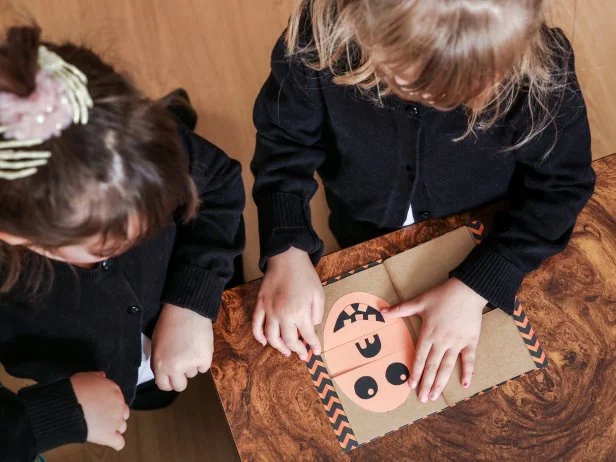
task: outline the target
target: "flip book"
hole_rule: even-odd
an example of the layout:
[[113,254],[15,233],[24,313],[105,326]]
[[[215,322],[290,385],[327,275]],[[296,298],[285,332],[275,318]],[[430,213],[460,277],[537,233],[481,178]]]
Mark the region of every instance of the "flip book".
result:
[[479,221],[467,227],[463,227],[386,260],[369,264],[325,282],[325,313],[323,323],[316,328],[324,351],[315,356],[308,346],[307,366],[342,450],[348,451],[379,437],[495,388],[535,369],[547,366],[547,360],[522,307],[518,305],[512,317],[497,309],[485,308],[472,385],[466,390],[460,384],[461,367],[459,361],[449,382],[439,400],[422,403],[407,383],[414,357],[414,351],[421,325],[419,316],[385,321],[380,310],[412,298],[446,281],[450,271],[460,264],[482,238],[483,226]]

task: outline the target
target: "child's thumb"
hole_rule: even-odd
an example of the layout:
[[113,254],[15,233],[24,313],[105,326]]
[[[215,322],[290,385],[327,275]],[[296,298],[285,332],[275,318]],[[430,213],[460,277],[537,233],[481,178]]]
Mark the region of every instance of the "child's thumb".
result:
[[381,310],[381,312],[385,319],[392,319],[411,316],[419,314],[423,311],[423,303],[418,299],[414,299],[407,301],[403,302],[391,308],[385,308]]
[[103,371],[95,371],[97,372],[93,372],[93,374],[97,375],[103,378],[106,378],[106,373]]

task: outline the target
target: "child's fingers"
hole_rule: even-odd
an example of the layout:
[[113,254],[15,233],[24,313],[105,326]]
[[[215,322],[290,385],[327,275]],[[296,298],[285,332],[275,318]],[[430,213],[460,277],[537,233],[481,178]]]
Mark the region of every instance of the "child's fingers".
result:
[[304,346],[298,337],[298,328],[295,322],[287,321],[281,324],[281,329],[282,339],[287,347],[289,349],[294,352],[303,360],[306,358],[307,354],[306,350]]
[[159,389],[163,391],[171,391],[172,389],[169,379],[168,374],[156,373],[156,384]]
[[185,390],[187,387],[187,380],[185,375],[183,374],[176,374],[172,376],[170,376],[170,382],[173,390],[177,392],[181,392]]
[[416,389],[423,373],[426,361],[432,347],[432,342],[427,337],[424,329],[421,329],[419,338],[417,344],[415,358],[413,364],[409,383],[412,389]]
[[252,331],[255,338],[258,342],[265,346],[267,342],[263,329],[264,324],[265,320],[265,311],[261,303],[258,303],[254,310],[252,322]]
[[475,361],[476,347],[468,346],[462,350],[461,354],[462,366],[462,386],[467,389],[471,384]]
[[109,437],[109,442],[108,440],[107,446],[117,451],[121,451],[124,448],[125,444],[125,440],[122,434],[118,432],[116,432]]
[[438,399],[449,380],[453,371],[456,361],[458,355],[457,351],[448,350],[444,355],[429,396],[430,401]]
[[422,379],[419,392],[419,398],[421,402],[428,402],[430,391],[432,387],[441,362],[445,353],[445,349],[434,344],[433,344],[426,361],[422,376]]
[[210,368],[210,366],[208,365],[203,365],[198,367],[198,372],[201,373],[206,373]]
[[413,299],[399,304],[391,308],[385,308],[381,310],[381,314],[383,315],[385,319],[392,319],[411,316],[419,314],[423,311],[423,304],[420,299]]
[[126,432],[127,428],[127,424],[126,420],[123,420],[120,425],[119,429],[118,430],[119,433],[123,434]]
[[269,344],[280,352],[285,356],[289,357],[291,353],[290,351],[283,342],[280,335],[280,327],[278,322],[268,317],[266,320],[265,331],[266,337]]
[[310,346],[314,353],[314,354],[319,355],[321,354],[321,345],[318,337],[315,331],[314,325],[308,322],[302,322],[299,326],[300,333],[302,337]]
[[189,369],[189,371],[185,373],[185,376],[190,379],[191,378],[193,378],[198,375],[199,371],[198,368],[194,367],[196,368]]

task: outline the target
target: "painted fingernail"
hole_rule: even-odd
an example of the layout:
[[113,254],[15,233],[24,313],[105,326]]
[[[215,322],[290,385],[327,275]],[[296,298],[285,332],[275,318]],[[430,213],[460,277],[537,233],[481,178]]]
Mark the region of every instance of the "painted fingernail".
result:
[[467,381],[466,380],[463,384],[464,388],[468,388],[470,385],[471,384]]

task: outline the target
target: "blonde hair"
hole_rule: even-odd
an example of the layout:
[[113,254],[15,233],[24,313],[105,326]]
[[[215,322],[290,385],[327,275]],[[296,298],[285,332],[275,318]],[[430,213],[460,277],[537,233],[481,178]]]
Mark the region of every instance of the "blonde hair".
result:
[[[376,102],[381,104],[383,97],[393,93],[404,99],[431,104],[440,109],[449,109],[462,105],[468,109],[468,128],[458,141],[479,130],[487,130],[502,116],[508,113],[523,94],[528,113],[529,128],[508,150],[514,150],[534,139],[555,121],[554,108],[548,101],[566,84],[566,67],[556,59],[565,50],[545,23],[545,0],[301,0],[293,11],[286,34],[288,56],[299,56],[307,67],[318,71],[329,70],[336,84],[355,86],[374,96]],[[411,72],[412,76],[408,83],[400,84],[395,77]],[[545,156],[553,150],[556,140]]]

